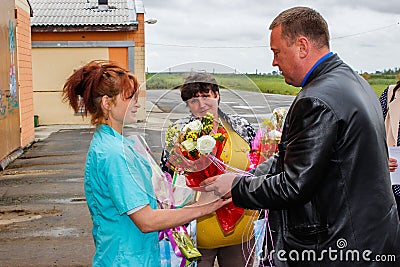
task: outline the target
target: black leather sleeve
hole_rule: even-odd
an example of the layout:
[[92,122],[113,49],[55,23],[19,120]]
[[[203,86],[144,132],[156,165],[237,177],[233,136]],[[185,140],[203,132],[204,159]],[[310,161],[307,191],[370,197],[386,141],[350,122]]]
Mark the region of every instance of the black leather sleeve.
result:
[[324,171],[329,165],[334,153],[338,127],[337,118],[330,108],[319,99],[308,97],[305,97],[295,100],[291,109],[290,115],[285,123],[287,125],[286,144],[286,149],[283,160],[282,171],[273,175],[264,174],[253,177],[237,177],[232,184],[232,194],[234,204],[241,207],[251,209],[286,209],[294,205],[304,204],[310,200],[319,184],[324,178]]

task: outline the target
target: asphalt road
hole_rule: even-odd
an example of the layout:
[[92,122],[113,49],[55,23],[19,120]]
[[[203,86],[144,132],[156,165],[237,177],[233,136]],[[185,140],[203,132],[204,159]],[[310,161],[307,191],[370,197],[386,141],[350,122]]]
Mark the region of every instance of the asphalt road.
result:
[[[160,154],[165,138],[164,134],[169,122],[172,122],[190,114],[186,104],[181,100],[179,90],[149,90],[146,92],[147,102],[146,106],[147,114],[147,118],[146,122],[135,126],[135,131],[142,133],[155,155],[159,158]],[[263,120],[269,116],[275,108],[282,107],[288,109],[295,96],[267,94],[262,94],[258,92],[254,92],[222,89],[220,107],[225,113],[238,114],[247,119],[253,125],[255,129],[258,129]]]
[[[94,250],[94,245],[91,234],[91,222],[85,199],[83,187],[83,173],[86,154],[94,128],[71,127],[61,125],[54,127],[36,127],[36,134],[46,137],[40,141],[35,143],[0,173],[0,266],[90,266]],[[169,122],[177,119],[189,113],[187,109],[180,99],[179,91],[149,90],[147,94],[147,120],[124,130],[125,135],[136,133],[143,134],[156,158],[159,159],[163,141],[163,134]],[[264,118],[276,107],[288,107],[293,100],[293,96],[266,95],[250,92],[222,90],[220,107],[227,112],[240,114],[245,117],[256,126]]]
[[42,141],[35,143],[5,169],[0,175],[0,266],[90,266],[91,258],[94,252],[94,245],[91,234],[91,221],[86,205],[83,188],[83,171],[86,154],[93,131],[86,129],[61,129]]

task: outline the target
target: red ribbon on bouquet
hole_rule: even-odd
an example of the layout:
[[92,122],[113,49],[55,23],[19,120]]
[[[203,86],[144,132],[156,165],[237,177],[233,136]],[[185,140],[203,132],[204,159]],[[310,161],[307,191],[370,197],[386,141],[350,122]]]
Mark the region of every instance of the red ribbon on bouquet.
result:
[[[186,178],[186,182],[187,186],[192,188],[199,187],[201,182],[208,178],[225,173],[225,166],[213,159],[213,157],[203,156],[196,160],[196,166],[199,167],[200,171],[190,172],[185,172]],[[236,206],[231,202],[216,211],[217,218],[220,225],[225,234],[231,233],[234,229],[236,224],[243,215],[244,213],[244,209]],[[216,158],[220,160],[221,154],[226,141],[226,139],[222,142],[217,141],[217,149],[215,155]],[[219,131],[225,131],[221,126]]]

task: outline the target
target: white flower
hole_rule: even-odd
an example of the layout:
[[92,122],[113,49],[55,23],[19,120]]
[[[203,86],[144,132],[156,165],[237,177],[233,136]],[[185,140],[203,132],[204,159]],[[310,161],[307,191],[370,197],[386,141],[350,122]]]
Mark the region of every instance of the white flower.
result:
[[186,140],[181,143],[184,148],[189,152],[194,150],[196,147],[196,142],[192,141],[194,140],[189,139],[187,140]]
[[187,129],[191,129],[190,130],[195,132],[200,133],[202,129],[202,124],[200,120],[195,120],[191,122],[184,126],[183,131],[184,133]]
[[208,135],[207,135],[200,137],[197,141],[197,145],[196,147],[199,152],[201,155],[205,155],[210,154],[213,150],[216,144],[216,140],[212,137]]
[[267,135],[266,133],[268,139],[276,140],[280,140],[281,138],[282,133],[276,130],[272,130],[268,132],[267,131]]

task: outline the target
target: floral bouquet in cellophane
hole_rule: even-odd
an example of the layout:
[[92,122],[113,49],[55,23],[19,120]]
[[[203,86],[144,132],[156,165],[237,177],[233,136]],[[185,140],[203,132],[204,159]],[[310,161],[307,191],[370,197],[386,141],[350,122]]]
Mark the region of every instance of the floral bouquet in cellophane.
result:
[[[233,168],[225,164],[220,158],[223,149],[227,138],[227,134],[224,128],[220,124],[217,131],[213,133],[214,116],[208,112],[205,117],[191,121],[180,130],[177,125],[171,127],[167,130],[166,137],[167,147],[170,146],[168,166],[177,172],[185,176],[187,186],[197,191],[203,191],[200,184],[207,178],[222,174],[228,170],[232,170]],[[233,230],[236,223],[244,213],[244,209],[234,206],[232,202],[216,211],[218,221],[222,229],[225,233],[229,233]]]
[[[192,242],[192,232],[185,226],[179,226],[173,228],[160,231],[159,234],[160,247],[165,249],[161,251],[161,265],[164,267],[171,266],[166,263],[174,262],[178,266],[194,266],[190,264],[194,262],[202,255],[195,246],[194,239]],[[144,157],[150,166],[152,175],[151,180],[153,187],[153,189],[159,208],[164,209],[171,209],[175,208],[175,201],[172,186],[171,176],[164,173],[156,162],[144,138],[139,135],[133,135],[128,138],[133,141],[133,146],[136,152]],[[143,190],[150,190],[147,188],[143,187]],[[174,252],[170,254],[170,250]]]
[[252,166],[252,169],[275,154],[278,150],[278,145],[280,142],[283,129],[283,125],[286,117],[287,111],[285,108],[275,108],[272,113],[270,118],[265,118],[261,126],[258,130],[254,139],[252,143],[252,153],[249,154],[249,158]]
[[[212,133],[213,128],[214,116],[211,114],[207,113],[207,115],[201,119],[197,119],[190,122],[183,127],[181,131],[176,126],[168,129],[166,134],[167,144],[174,144],[170,151],[169,166],[171,167],[179,173],[184,173],[186,177],[186,183],[190,188],[199,187],[201,182],[205,179],[216,175],[224,173],[224,166],[214,162],[214,158],[209,155],[213,155],[219,159],[223,146],[226,140],[226,133],[221,126],[216,133]],[[173,137],[171,141],[170,137]]]

